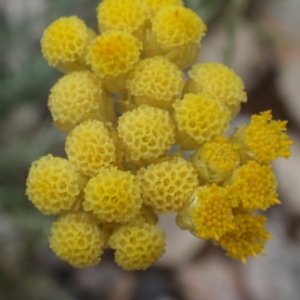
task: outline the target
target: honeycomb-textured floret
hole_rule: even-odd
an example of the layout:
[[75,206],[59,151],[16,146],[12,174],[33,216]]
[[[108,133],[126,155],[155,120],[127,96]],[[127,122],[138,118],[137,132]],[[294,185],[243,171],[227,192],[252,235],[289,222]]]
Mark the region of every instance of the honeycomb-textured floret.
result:
[[182,0],[142,0],[141,2],[146,6],[152,16],[159,11],[162,7],[172,5],[183,6],[184,4]]
[[130,161],[149,160],[163,156],[171,147],[174,142],[174,127],[168,112],[163,110],[145,105],[141,105],[136,109],[125,113],[119,118],[118,129],[118,133],[124,145],[124,150]]
[[257,257],[258,254],[265,254],[264,247],[267,240],[273,238],[270,234],[265,228],[266,220],[267,220],[265,216],[254,216],[246,214],[239,214],[234,218],[235,224],[235,229],[225,234],[219,241],[220,245],[227,251],[226,255],[233,258],[240,260],[244,263],[246,263],[246,258],[250,256]]
[[211,140],[206,143],[201,147],[197,151],[192,157],[192,161],[194,165],[198,171],[201,179],[208,182],[214,182],[219,183],[225,180],[233,171],[240,163],[239,150],[239,146],[236,144],[231,142],[229,138],[224,136],[217,135]]
[[137,215],[142,204],[142,201],[140,184],[134,175],[133,175],[128,171],[121,171],[114,167],[109,168],[104,168],[100,170],[96,176],[89,180],[84,190],[85,195],[85,199],[83,203],[83,206],[86,211],[91,211],[103,222],[125,222],[129,221],[136,215]]
[[132,69],[139,59],[142,48],[142,43],[132,35],[128,33],[116,31],[105,33],[93,40],[90,44],[87,55],[86,59],[88,64],[91,65],[92,70],[101,78],[108,76],[116,77],[121,75],[125,75],[128,71]]
[[95,265],[99,263],[103,252],[103,245],[104,245],[102,229],[94,222],[92,217],[89,217],[88,213],[82,212],[77,213],[70,213],[60,217],[58,221],[53,223],[51,230],[50,243],[51,248],[62,260],[66,261],[73,266],[79,268],[83,268]]
[[184,83],[182,71],[173,63],[166,58],[161,56],[154,57],[142,60],[138,63],[130,74],[127,84],[128,90],[133,97],[135,103],[139,105],[146,104],[165,109],[169,109],[172,104],[176,99],[180,98]]
[[278,121],[272,120],[272,116],[271,111],[265,111],[258,115],[252,115],[250,126],[246,124],[235,132],[232,139],[241,145],[240,149],[240,153],[244,161],[245,160],[254,159],[260,163],[267,164],[281,157],[287,158],[291,156],[290,148],[293,143],[285,132],[286,130],[287,121]]
[[153,208],[160,213],[172,213],[180,210],[188,200],[193,193],[197,188],[199,184],[197,172],[191,163],[180,157],[175,157],[156,164],[152,164],[138,173],[138,177],[140,178],[141,182],[144,204]]
[[55,126],[65,131],[70,131],[77,125],[89,119],[96,119],[102,121],[112,120],[114,117],[114,113],[112,100],[108,96],[102,89],[101,81],[90,71],[79,71],[70,73],[62,77],[52,88],[49,97],[48,106],[51,112]]
[[115,249],[115,262],[121,267],[126,270],[145,270],[156,262],[165,252],[165,246],[166,234],[156,225],[145,224],[135,225],[128,224],[121,226],[114,231],[109,241],[111,248]]
[[178,215],[177,220],[178,225],[183,225],[181,229],[189,229],[191,233],[201,238],[218,240],[227,232],[234,229],[235,223],[233,222],[234,216],[233,218],[232,208],[228,199],[228,193],[226,189],[214,184],[209,186],[200,187],[190,199],[186,206]]
[[201,39],[205,34],[206,30],[206,26],[200,17],[194,12],[190,9],[176,5],[172,5],[168,6],[162,7],[159,11],[154,17],[152,21],[152,28],[157,40],[157,42],[166,48],[171,48],[181,46],[192,43],[196,44],[200,43]]
[[250,211],[261,210],[265,210],[271,206],[276,204],[280,204],[276,190],[278,185],[276,178],[271,165],[261,165],[253,161],[251,161],[235,170],[227,182],[229,194],[229,198],[233,206],[241,206],[245,210]]
[[192,68],[188,73],[191,79],[187,83],[185,88],[185,92],[190,93],[200,93],[198,92],[210,93],[214,97],[220,99],[231,111],[234,117],[239,111],[241,102],[247,102],[247,97],[244,84],[241,78],[230,68],[220,63],[206,62],[208,63],[203,63],[195,64]]
[[114,165],[116,162],[116,151],[113,139],[109,131],[102,122],[95,120],[89,120],[79,125],[73,130],[69,134],[66,141],[66,151],[69,159],[77,168],[82,173],[90,177],[96,175],[102,167],[108,167]]
[[215,98],[209,94],[200,93],[198,94],[186,94],[182,100],[178,100],[173,104],[177,126],[179,131],[177,135],[178,143],[185,147],[187,142],[188,138],[200,145],[207,141],[209,141],[213,136],[222,134],[229,128],[230,116],[230,112],[218,98]]
[[53,22],[44,32],[41,41],[41,46],[43,55],[50,65],[64,71],[72,71],[86,68],[84,58],[88,44],[95,34],[92,30],[88,28],[84,22],[76,16],[69,17],[62,17]]
[[64,158],[54,157],[50,154],[32,163],[26,183],[27,185],[26,193],[29,199],[37,208],[41,212],[46,215],[54,215],[69,210],[75,204],[87,181],[87,179],[77,171],[74,165]]
[[148,16],[147,10],[140,1],[136,0],[103,0],[99,5],[97,9],[97,15],[98,25],[101,32],[108,30],[117,30],[134,34],[142,28]]

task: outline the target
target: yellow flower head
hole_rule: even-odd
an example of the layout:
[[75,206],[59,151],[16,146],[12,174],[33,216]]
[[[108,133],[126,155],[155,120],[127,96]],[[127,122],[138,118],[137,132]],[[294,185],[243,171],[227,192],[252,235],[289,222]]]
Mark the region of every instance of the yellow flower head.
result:
[[142,0],[141,2],[145,5],[150,12],[151,16],[154,16],[162,7],[171,5],[174,6],[183,6],[184,4],[182,0]]
[[117,32],[111,32],[105,33],[93,40],[90,44],[87,55],[86,59],[89,65],[91,65],[93,71],[101,78],[108,76],[116,77],[121,75],[125,75],[128,71],[132,69],[134,65],[138,62],[142,48],[142,43],[130,34],[128,33],[116,31]]
[[52,87],[49,98],[48,105],[52,115],[54,123],[56,127],[65,131],[69,131],[79,124],[89,119],[96,119],[102,121],[112,120],[114,116],[112,105],[112,99],[103,91],[101,82],[94,74],[89,71],[79,71],[70,73],[64,76]]
[[176,99],[180,98],[184,83],[182,71],[173,63],[164,57],[157,56],[155,57],[142,60],[138,63],[130,74],[127,86],[129,92],[133,98],[134,102],[139,105],[146,104],[164,109],[169,109],[174,101]]
[[200,17],[194,12],[190,9],[186,8],[182,6],[174,5],[162,7],[152,20],[152,28],[154,33],[155,33],[158,44],[162,45],[164,49],[168,49],[192,43],[199,44],[206,31],[206,26]]
[[157,225],[145,224],[135,225],[128,224],[120,226],[114,231],[109,241],[111,248],[115,249],[115,262],[121,267],[126,270],[145,270],[157,261],[165,252],[165,245],[166,235]]
[[188,73],[191,78],[187,83],[185,89],[185,93],[197,93],[201,92],[208,93],[217,98],[221,100],[231,111],[233,117],[237,114],[240,108],[240,104],[247,101],[247,97],[244,84],[242,80],[233,70],[226,66],[220,63],[206,62],[208,63],[203,63],[195,64],[192,68]]
[[95,265],[99,263],[103,250],[104,241],[103,240],[103,233],[99,226],[95,224],[92,217],[91,218],[87,212],[78,212],[76,213],[70,213],[60,217],[58,221],[53,223],[51,231],[52,235],[49,239],[51,248],[62,260],[66,261],[73,266],[77,268],[83,268]]
[[[182,100],[177,100],[173,105],[178,129],[177,142],[186,148],[195,148],[205,142],[210,140],[213,136],[222,134],[229,128],[230,114],[228,110],[223,103],[209,94],[201,93],[197,94],[186,94]],[[191,141],[192,147],[188,143],[189,138]]]
[[54,157],[50,154],[32,163],[27,180],[27,188],[26,193],[29,199],[37,208],[41,212],[46,215],[54,215],[69,210],[75,204],[87,181],[87,179],[77,171],[74,165],[67,160],[59,157]]
[[192,161],[194,165],[198,171],[201,179],[208,182],[214,182],[219,183],[225,180],[233,171],[239,164],[240,160],[238,149],[240,149],[238,145],[231,142],[228,137],[217,135],[209,141],[202,146],[192,157]]
[[285,132],[286,130],[287,121],[278,121],[272,120],[272,115],[270,110],[257,115],[252,115],[251,124],[243,126],[233,135],[233,140],[241,144],[240,150],[242,158],[245,160],[253,159],[262,164],[267,164],[281,157],[288,158],[291,154],[290,147],[293,143]]
[[97,16],[99,28],[101,32],[109,30],[116,30],[133,34],[137,33],[144,25],[145,22],[148,17],[147,9],[137,0],[103,0],[99,5],[97,9]]
[[206,31],[206,26],[200,17],[196,13],[189,9],[178,5],[170,5],[168,6],[163,6],[154,16],[152,20],[152,29],[146,37],[145,40],[145,48],[144,50],[148,57],[151,57],[157,55],[163,55],[171,61],[177,64],[182,70],[192,64],[198,56],[200,52],[200,42]]
[[227,233],[220,238],[219,242],[223,249],[227,251],[227,256],[240,260],[244,263],[246,262],[246,258],[251,255],[255,257],[260,253],[265,255],[264,247],[267,240],[273,238],[270,234],[265,228],[266,220],[267,220],[265,216],[254,216],[246,214],[238,214],[234,219],[235,225],[235,229]]
[[113,140],[108,130],[102,122],[94,120],[94,121],[89,120],[79,125],[73,130],[71,132],[67,138],[66,143],[66,150],[69,160],[76,166],[79,171],[88,176],[94,176],[100,171],[102,167],[108,167],[114,165],[116,162],[116,151]]
[[171,147],[174,142],[174,127],[168,112],[163,110],[145,105],[141,105],[136,109],[125,113],[119,118],[118,133],[124,145],[125,154],[127,155],[128,159],[132,161],[151,160],[159,157],[165,154]]
[[180,157],[175,157],[156,164],[151,164],[146,168],[139,171],[138,176],[141,181],[143,200],[144,198],[144,204],[153,208],[160,213],[172,213],[180,210],[188,200],[193,193],[197,188],[199,184],[198,179],[197,172],[191,163]]
[[200,187],[196,193],[191,197],[190,201],[184,209],[180,211],[176,222],[184,228],[181,229],[188,229],[195,235],[201,238],[219,240],[225,233],[234,228],[232,208],[228,199],[228,194],[226,189],[215,184],[208,186]]
[[53,22],[44,32],[41,41],[42,52],[44,57],[50,65],[64,72],[86,69],[87,67],[84,61],[87,47],[91,39],[95,37],[95,33],[90,29],[86,25],[83,21],[76,16],[69,17],[62,17]]
[[276,204],[280,204],[277,193],[276,192],[278,184],[274,173],[273,173],[271,165],[261,165],[251,160],[250,162],[242,166],[235,170],[227,182],[228,187],[228,191],[230,195],[230,200],[233,206],[239,206],[248,211],[265,210],[271,206]]
[[136,179],[129,171],[121,171],[114,167],[109,168],[104,168],[99,171],[97,175],[88,182],[84,190],[85,195],[85,199],[83,203],[83,206],[86,211],[91,211],[98,217],[101,222],[126,222],[128,221],[137,215],[142,204],[141,191],[139,182]]

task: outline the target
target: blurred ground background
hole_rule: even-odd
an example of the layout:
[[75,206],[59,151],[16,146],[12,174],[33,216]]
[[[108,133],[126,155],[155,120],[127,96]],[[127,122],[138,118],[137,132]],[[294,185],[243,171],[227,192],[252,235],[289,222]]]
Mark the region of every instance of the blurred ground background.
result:
[[222,0],[186,0],[186,5],[197,11],[207,22],[209,30],[204,42],[200,61],[219,61],[233,67],[244,80],[249,94],[248,102],[244,106],[234,125],[250,120],[248,115],[272,108],[275,119],[289,119],[289,132],[294,139],[293,156],[288,160],[281,159],[274,164],[279,183],[279,193],[283,204],[268,210],[268,227],[274,237],[266,246],[267,255],[249,259],[246,265],[227,258],[223,251],[206,242],[194,238],[187,232],[181,232],[175,227],[174,216],[163,217],[161,223],[168,235],[168,245],[166,254],[156,265],[144,272],[124,272],[114,264],[112,253],[108,251],[99,266],[82,270],[76,270],[59,260],[49,249],[47,237],[52,219],[39,214],[25,196],[25,182],[31,162],[48,153],[63,156],[65,135],[54,128],[46,106],[49,90],[61,75],[47,65],[41,55],[39,41],[45,28],[58,17],[76,14],[87,21],[89,26],[96,28],[95,8],[99,1],[89,0],[0,0],[0,300],[71,300],[75,299],[144,300],[290,300],[300,299],[300,95],[300,0]]

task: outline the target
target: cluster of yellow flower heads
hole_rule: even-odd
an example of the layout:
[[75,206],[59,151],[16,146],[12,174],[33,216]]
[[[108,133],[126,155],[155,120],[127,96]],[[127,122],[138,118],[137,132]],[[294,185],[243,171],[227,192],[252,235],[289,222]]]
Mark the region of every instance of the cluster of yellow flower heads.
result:
[[157,225],[159,214],[177,213],[177,225],[200,238],[207,239],[226,250],[228,256],[245,262],[248,256],[256,256],[264,251],[265,242],[272,237],[265,227],[266,219],[261,212],[278,203],[277,182],[270,163],[280,157],[289,158],[291,142],[286,132],[286,122],[272,120],[271,111],[266,111],[252,117],[251,122],[236,129],[231,136],[226,135],[231,121],[238,113],[242,103],[248,101],[243,82],[233,70],[220,63],[195,63],[201,51],[201,40],[206,32],[206,26],[198,15],[184,6],[182,0],[103,0],[97,8],[99,35],[76,16],[63,17],[55,21],[45,30],[41,42],[43,55],[50,65],[65,73],[51,89],[48,104],[55,127],[68,133],[65,146],[66,158],[54,157],[49,154],[32,163],[28,176],[26,192],[30,200],[43,214],[59,216],[52,226],[50,246],[59,257],[75,267],[82,268],[98,264],[105,247],[114,249],[116,263],[127,270],[147,269],[165,253],[166,234]]

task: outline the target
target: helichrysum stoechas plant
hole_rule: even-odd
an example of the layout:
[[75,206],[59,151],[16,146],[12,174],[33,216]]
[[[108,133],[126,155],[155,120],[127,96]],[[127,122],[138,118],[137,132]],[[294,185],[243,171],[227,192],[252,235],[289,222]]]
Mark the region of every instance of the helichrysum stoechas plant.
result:
[[[198,15],[184,6],[181,0],[148,0],[138,1],[104,0],[98,6],[96,12],[100,34],[89,28],[77,16],[63,17],[53,22],[45,31],[41,41],[43,55],[50,65],[65,73],[50,91],[48,104],[55,127],[68,133],[65,146],[66,158],[54,157],[50,154],[34,161],[29,171],[26,194],[39,211],[46,215],[58,216],[52,227],[50,246],[59,257],[75,267],[82,268],[98,264],[105,248],[114,248],[116,264],[127,270],[147,269],[164,254],[166,236],[157,223],[160,214],[177,213],[177,225],[198,237],[210,240],[224,249],[228,256],[245,262],[248,257],[263,254],[266,241],[272,237],[266,228],[266,218],[260,213],[279,203],[277,191],[278,184],[270,163],[280,157],[289,158],[292,142],[286,133],[286,121],[274,121],[270,110],[253,116],[251,122],[236,129],[231,136],[225,135],[232,121],[247,98],[243,81],[232,69],[220,63],[207,62],[194,64],[200,52],[202,39],[206,32],[206,25]],[[186,155],[185,150],[194,151]]]

